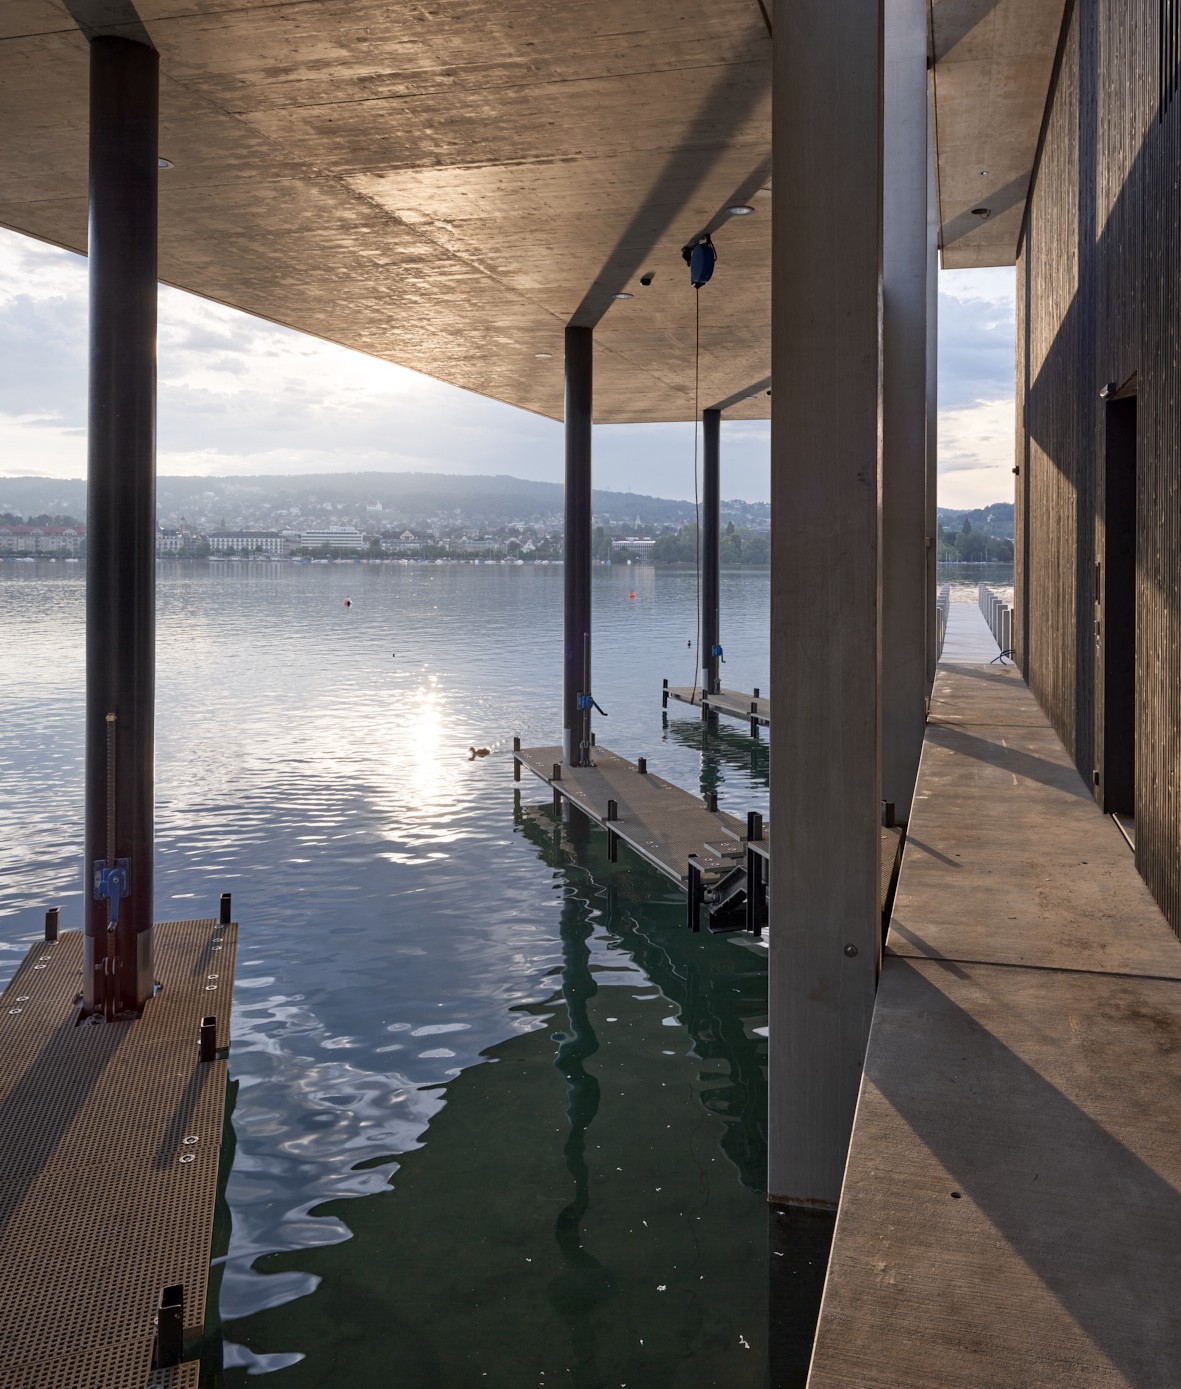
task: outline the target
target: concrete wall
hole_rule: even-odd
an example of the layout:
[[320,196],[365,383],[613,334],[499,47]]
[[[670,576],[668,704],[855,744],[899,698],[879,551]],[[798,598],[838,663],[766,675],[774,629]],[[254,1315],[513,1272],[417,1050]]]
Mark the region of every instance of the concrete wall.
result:
[[1103,587],[1109,541],[1130,546],[1132,535],[1106,535],[1107,408],[1099,393],[1107,382],[1137,395],[1135,524],[1135,796],[1137,865],[1175,929],[1181,931],[1181,202],[1177,184],[1181,158],[1181,97],[1175,96],[1177,40],[1162,33],[1171,7],[1154,0],[1076,0],[1068,12],[1017,271],[1017,602],[1015,638],[1029,683],[1091,785],[1105,718]]

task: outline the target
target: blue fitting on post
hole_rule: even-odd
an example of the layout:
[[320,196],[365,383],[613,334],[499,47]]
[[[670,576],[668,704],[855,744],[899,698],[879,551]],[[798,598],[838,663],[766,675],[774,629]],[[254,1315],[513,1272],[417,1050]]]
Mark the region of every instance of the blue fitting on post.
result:
[[714,644],[711,649],[711,655],[718,658],[724,662],[723,647],[719,644]]
[[94,886],[93,892],[95,900],[107,900],[110,904],[108,910],[108,929],[113,929],[118,925],[120,901],[129,895],[129,884],[130,862],[129,858],[119,858],[112,866],[104,860],[96,860],[93,868]]
[[576,706],[579,711],[588,711],[592,709],[597,710],[600,715],[607,717],[606,711],[600,706],[590,693],[583,693],[579,692],[576,697]]

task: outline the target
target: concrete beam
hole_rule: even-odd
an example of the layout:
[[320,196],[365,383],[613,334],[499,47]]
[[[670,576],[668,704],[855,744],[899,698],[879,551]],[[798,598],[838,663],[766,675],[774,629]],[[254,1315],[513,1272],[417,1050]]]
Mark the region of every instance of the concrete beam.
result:
[[927,187],[927,322],[926,381],[926,513],[927,581],[927,657],[926,686],[928,699],[935,677],[938,660],[937,598],[938,504],[937,450],[938,372],[938,303],[939,239],[938,196],[935,138],[935,112],[933,82],[927,82],[928,99],[927,126],[928,154]]
[[882,798],[893,805],[900,824],[908,819],[923,741],[927,690],[927,471],[928,125],[927,23],[925,0],[885,0],[883,146],[883,414],[881,608],[882,714]]
[[881,224],[881,6],[861,0],[775,0],[774,13],[772,376],[779,386],[772,398],[772,668],[771,816],[788,831],[772,839],[769,1004],[769,1194],[772,1201],[824,1209],[838,1199],[873,1007],[879,961],[878,576]]

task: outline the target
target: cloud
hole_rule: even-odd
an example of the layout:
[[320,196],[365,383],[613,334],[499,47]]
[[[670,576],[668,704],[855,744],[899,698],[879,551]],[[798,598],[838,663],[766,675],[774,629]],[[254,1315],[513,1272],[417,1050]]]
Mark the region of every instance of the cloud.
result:
[[[563,445],[561,425],[358,353],[306,336],[173,289],[161,288],[159,304],[158,470],[162,474],[230,475],[375,470],[499,473],[546,480],[562,479]],[[36,473],[75,478],[85,473],[87,317],[87,265],[79,256],[0,229],[0,475]],[[949,486],[992,485],[1002,497],[1012,450],[1012,425],[1002,443],[998,411],[1012,408],[1014,369],[1014,276],[1012,270],[943,272],[940,276],[940,460]],[[694,490],[693,425],[601,426],[595,433],[595,483],[601,487],[691,499]],[[768,423],[729,421],[722,430],[723,496],[767,499],[770,485],[770,428]]]
[[1013,398],[1009,397],[990,401],[981,401],[957,410],[941,411],[939,418],[939,504],[954,507],[974,507],[1012,499],[1014,480],[1011,471],[1014,459],[1015,419]]

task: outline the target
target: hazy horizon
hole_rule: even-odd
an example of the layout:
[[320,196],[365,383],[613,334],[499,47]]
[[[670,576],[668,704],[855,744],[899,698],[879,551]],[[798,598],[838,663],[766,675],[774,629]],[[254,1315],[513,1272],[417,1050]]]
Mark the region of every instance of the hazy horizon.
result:
[[[159,292],[158,471],[159,476],[285,476],[338,472],[428,472],[458,476],[509,475],[531,481],[561,482],[564,445],[561,424],[161,284]],[[0,228],[0,477],[35,476],[64,480],[84,478],[86,441],[87,274],[85,257]],[[1014,271],[1010,268],[939,273],[939,469],[942,504],[962,509],[1011,494],[1014,432]],[[689,424],[597,425],[594,434],[594,481],[599,488],[688,501],[694,489],[694,425]],[[722,421],[723,494],[748,501],[769,500],[770,423]]]

